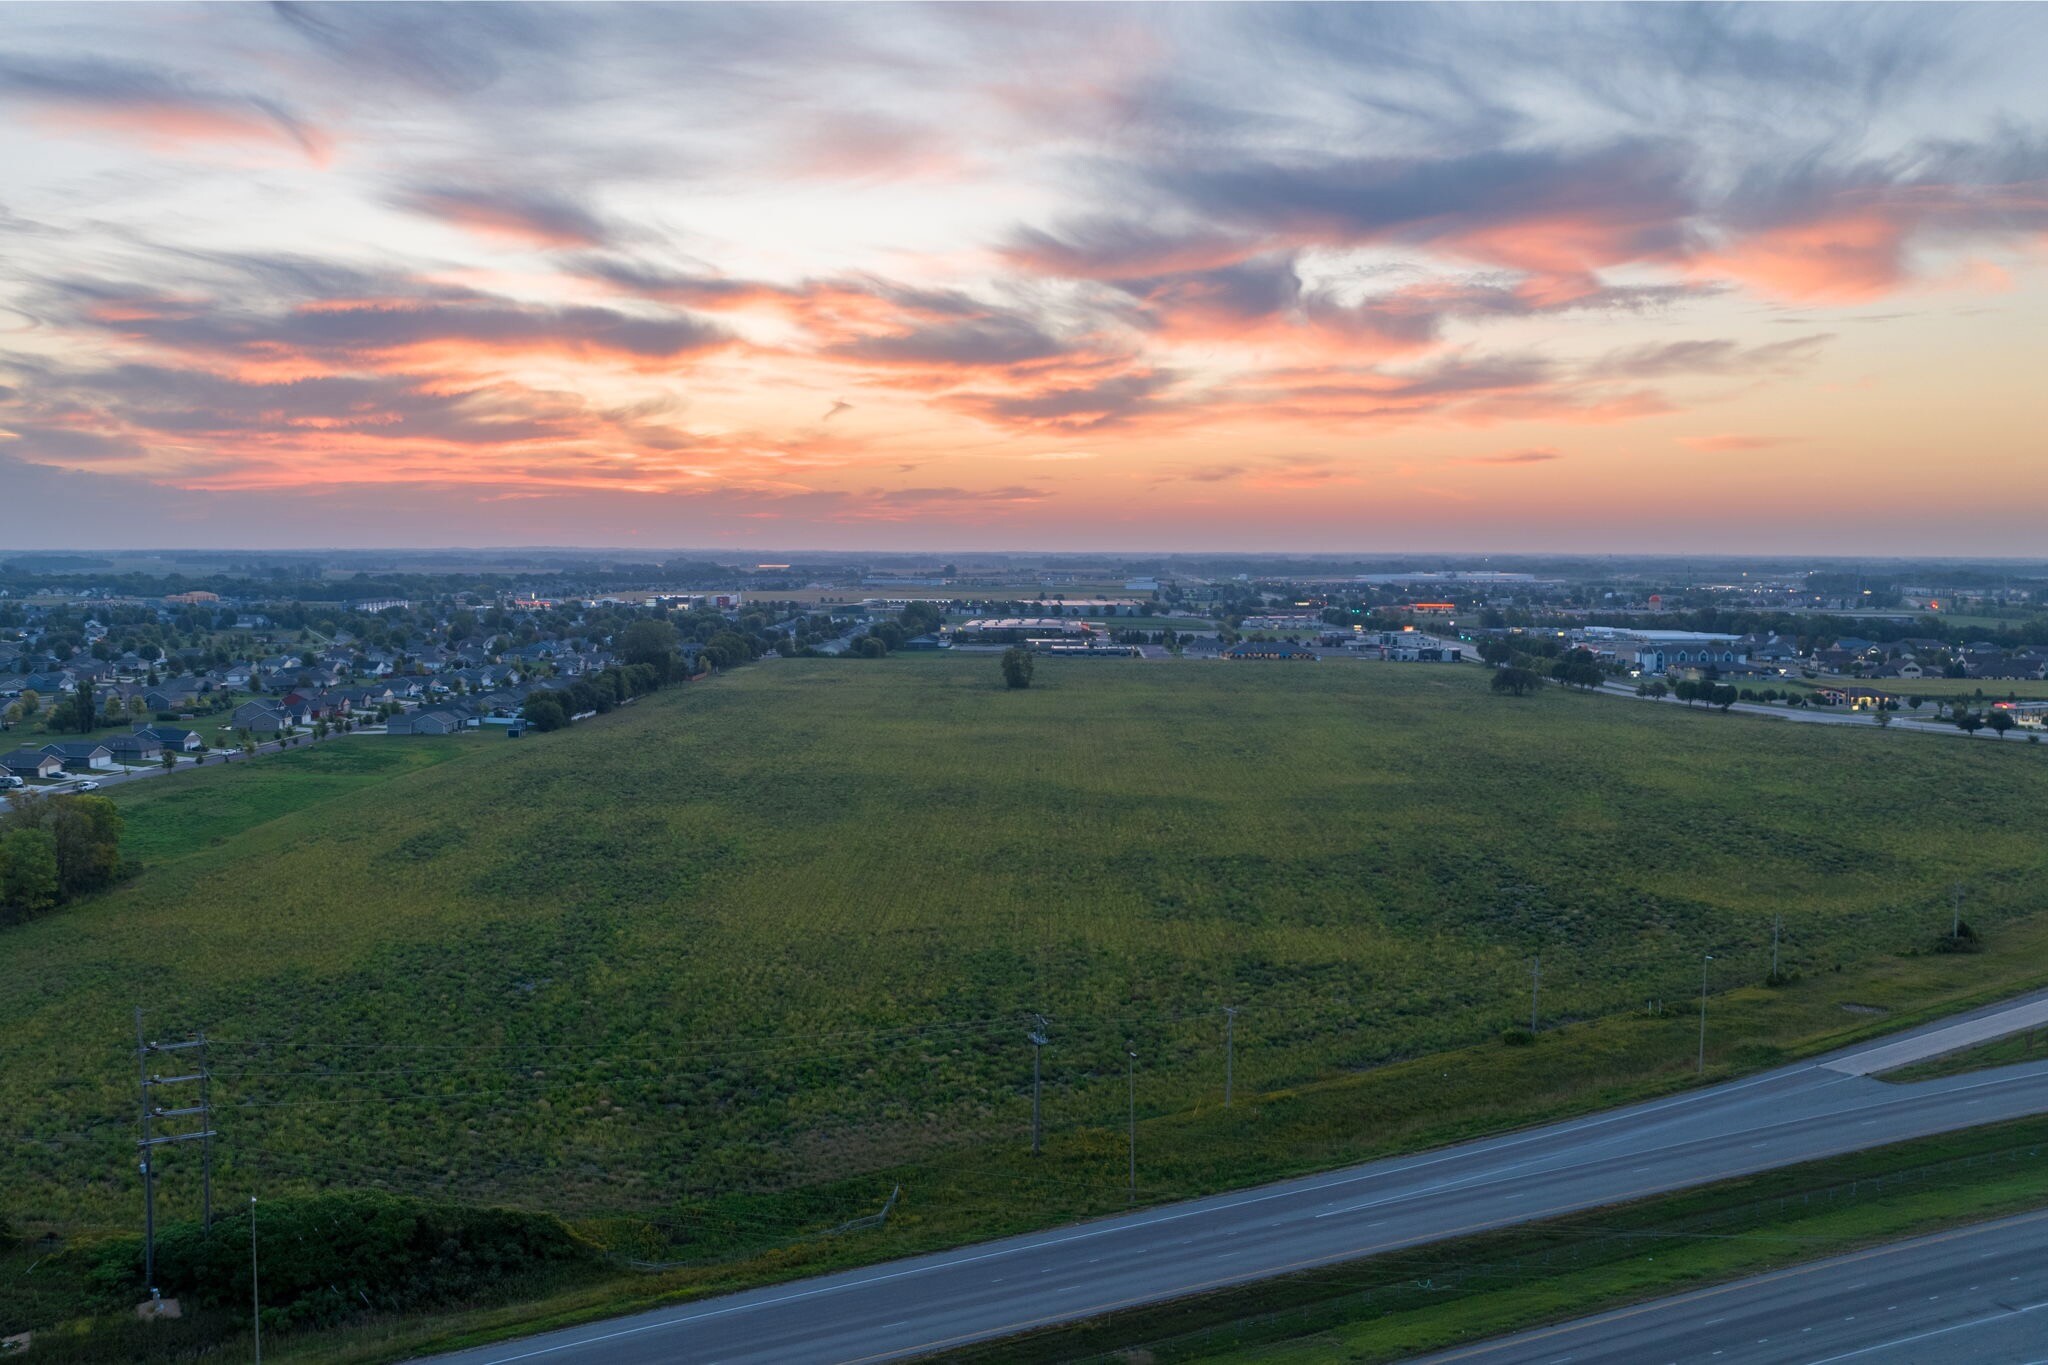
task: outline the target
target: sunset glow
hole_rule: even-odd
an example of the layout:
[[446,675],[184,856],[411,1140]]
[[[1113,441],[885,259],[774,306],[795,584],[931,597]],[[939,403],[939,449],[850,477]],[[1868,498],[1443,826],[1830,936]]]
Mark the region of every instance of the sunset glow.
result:
[[23,544],[568,544],[1293,549],[1859,550],[1905,537],[1924,552],[2037,552],[2047,452],[2038,374],[2048,290],[2048,11],[2029,6],[1695,7],[94,6],[0,9],[0,490]]

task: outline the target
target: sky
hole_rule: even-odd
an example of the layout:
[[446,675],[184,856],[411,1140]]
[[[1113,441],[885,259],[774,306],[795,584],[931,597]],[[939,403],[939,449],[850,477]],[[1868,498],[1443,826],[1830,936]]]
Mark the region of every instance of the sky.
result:
[[9,548],[461,545],[1377,552],[1418,549],[2038,555],[2048,496],[2048,5],[1882,5],[353,5],[0,5],[0,544]]

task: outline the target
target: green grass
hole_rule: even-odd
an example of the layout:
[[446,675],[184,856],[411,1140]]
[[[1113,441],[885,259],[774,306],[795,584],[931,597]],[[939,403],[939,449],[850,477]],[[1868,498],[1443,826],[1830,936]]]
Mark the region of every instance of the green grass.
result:
[[361,792],[370,787],[453,758],[475,742],[461,738],[361,736],[340,738],[224,763],[216,758],[204,770],[184,767],[177,773],[109,787],[107,794],[122,808],[127,827],[123,853],[148,865],[188,855],[272,821]]
[[[692,1263],[632,1289],[656,1298],[921,1249],[1122,1207],[1123,1040],[1140,1050],[1141,1198],[1171,1199],[1689,1085],[1700,954],[1716,954],[1710,1071],[1722,1075],[2041,980],[2048,933],[2033,896],[2045,854],[2012,812],[2039,806],[2048,773],[1998,746],[1901,746],[1886,736],[1545,693],[1519,702],[1489,696],[1481,669],[1129,667],[1044,659],[1030,691],[1004,691],[992,658],[924,656],[868,663],[781,660],[516,745],[353,738],[121,792],[142,877],[99,900],[6,932],[12,971],[0,976],[0,1206],[29,1231],[83,1232],[133,1222],[131,1008],[143,1004],[158,1038],[204,1026],[217,1041],[221,1190],[286,1192],[332,1183],[549,1208],[646,1257]],[[1044,1160],[1026,1157],[1030,1012],[1050,1015]],[[1527,1011],[1526,955],[1542,949],[1545,1021],[1590,1020],[1521,1049],[1490,1041]],[[1927,954],[1960,877],[1987,952]],[[817,1232],[874,1209],[899,1181],[906,1196],[887,1232],[818,1241]],[[1221,1005],[1235,1002],[1240,1105],[1221,1112]],[[1763,991],[1771,914],[1783,911],[1793,987]],[[194,1163],[171,1155],[162,1197],[181,1212],[197,1197]]]
[[1996,1067],[2048,1059],[2048,1029],[2038,1029],[2011,1035],[1880,1074],[1880,1079],[1900,1083],[1906,1083]]
[[1009,1341],[949,1351],[945,1359],[974,1365],[1146,1360],[1157,1365],[1393,1361],[1947,1228],[2048,1204],[2048,1120],[2028,1119],[1821,1160],[1623,1205],[1449,1241],[1052,1329]]

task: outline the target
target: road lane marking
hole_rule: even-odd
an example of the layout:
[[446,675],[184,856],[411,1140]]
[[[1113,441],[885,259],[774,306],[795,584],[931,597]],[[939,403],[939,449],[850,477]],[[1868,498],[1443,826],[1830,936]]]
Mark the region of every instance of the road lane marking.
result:
[[1809,1365],[1828,1365],[1881,1351],[2020,1316],[2048,1307],[2048,1300],[2018,1308],[2002,1309],[1995,1313],[1966,1322],[1929,1330],[1813,1361]]
[[[1768,1285],[1837,1268],[1856,1262],[1921,1250],[1965,1237],[1983,1235],[2048,1220],[2048,1209],[1857,1252],[1744,1279],[1526,1333],[1509,1336],[1431,1357],[1445,1363],[1476,1358],[1487,1353],[1529,1345],[1560,1335],[1600,1328],[1653,1312],[1665,1311],[1731,1293],[1759,1289]],[[1814,1330],[1810,1325],[1801,1329],[1804,1334]],[[1827,1365],[1817,1361],[1808,1365]]]

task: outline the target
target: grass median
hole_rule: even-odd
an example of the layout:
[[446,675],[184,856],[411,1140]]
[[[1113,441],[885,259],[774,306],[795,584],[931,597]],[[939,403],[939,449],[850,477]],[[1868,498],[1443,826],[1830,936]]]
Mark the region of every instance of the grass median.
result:
[[973,1365],[1045,1365],[1050,1362],[1232,1362],[1236,1365],[1393,1361],[1948,1227],[2048,1205],[2048,1118],[2031,1118],[1822,1160],[1673,1194],[1369,1259],[1116,1315],[933,1357]]

